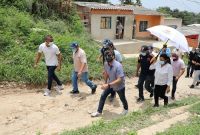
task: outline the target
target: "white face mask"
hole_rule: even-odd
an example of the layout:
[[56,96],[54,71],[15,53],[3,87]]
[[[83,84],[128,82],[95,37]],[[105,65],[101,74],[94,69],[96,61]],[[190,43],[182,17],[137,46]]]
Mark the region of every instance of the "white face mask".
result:
[[160,64],[163,65],[165,64],[165,61],[159,61]]
[[46,45],[49,47],[53,45],[53,42],[49,42],[48,44],[46,41]]

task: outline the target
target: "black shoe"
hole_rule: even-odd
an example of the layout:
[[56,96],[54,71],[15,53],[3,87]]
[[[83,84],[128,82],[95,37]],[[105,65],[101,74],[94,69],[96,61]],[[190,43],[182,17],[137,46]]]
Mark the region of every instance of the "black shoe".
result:
[[151,93],[150,96],[151,99],[153,97],[153,93]]
[[189,76],[185,76],[185,78],[189,78]]
[[168,97],[165,101],[164,99],[164,106],[167,106],[168,104]]
[[96,84],[93,89],[92,87],[92,92],[90,93],[94,94],[96,92],[97,86]]
[[159,107],[159,105],[158,104],[154,104],[153,108],[154,107]]
[[190,88],[194,88],[194,85],[191,85]]
[[79,91],[77,90],[75,91],[73,90],[69,92],[72,94],[79,94]]
[[173,96],[170,98],[173,100],[175,100],[175,97]]
[[199,86],[200,82],[198,82],[197,81],[196,86]]
[[139,88],[138,85],[135,85],[136,88]]
[[143,102],[144,102],[144,98],[138,98],[137,101],[138,103]]

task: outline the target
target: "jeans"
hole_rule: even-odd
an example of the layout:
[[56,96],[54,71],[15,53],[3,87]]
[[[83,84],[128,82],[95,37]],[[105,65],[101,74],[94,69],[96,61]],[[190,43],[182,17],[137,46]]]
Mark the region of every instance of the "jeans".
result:
[[52,81],[55,80],[57,84],[58,85],[62,85],[62,84],[58,78],[55,73],[55,68],[56,70],[57,66],[47,66],[48,76],[48,87],[47,87],[50,91],[52,86]]
[[144,98],[143,91],[144,87],[143,89],[144,82],[147,80],[145,79],[153,79],[150,81],[148,80],[146,84],[145,84],[145,88],[146,88],[148,92],[153,93],[153,88],[151,86],[151,81],[154,81],[154,78],[150,77],[149,76],[144,74],[140,74],[138,82],[139,94],[139,98],[145,99]]
[[[99,103],[98,110],[96,110],[100,113],[102,113],[105,102],[107,97],[107,96],[114,90],[110,88],[108,89],[103,91],[103,94],[102,92],[101,97]],[[125,110],[128,110],[128,105],[125,95],[125,88],[122,89],[118,91],[117,92],[119,96]]]
[[154,95],[155,105],[159,105],[159,98],[160,96],[163,100],[164,98],[164,103],[167,103],[168,101],[168,97],[164,94],[166,93],[167,85],[155,85]]
[[200,70],[195,70],[194,73],[193,85],[196,85],[197,82],[199,82],[200,78],[199,79],[200,74]]
[[[81,79],[84,83],[85,82],[92,90],[95,86],[95,84],[91,81],[88,79],[88,72],[84,72],[83,74],[82,72]],[[77,83],[78,79],[78,72],[73,71],[72,75],[72,79],[73,91],[78,91],[78,81]]]
[[194,70],[194,67],[192,63],[192,62],[189,61],[188,64],[187,68],[187,72],[186,76],[189,77],[190,76],[191,78]]
[[178,79],[177,81],[175,75],[173,78],[173,82],[172,93],[172,97],[176,96],[175,95],[176,90],[177,86]]

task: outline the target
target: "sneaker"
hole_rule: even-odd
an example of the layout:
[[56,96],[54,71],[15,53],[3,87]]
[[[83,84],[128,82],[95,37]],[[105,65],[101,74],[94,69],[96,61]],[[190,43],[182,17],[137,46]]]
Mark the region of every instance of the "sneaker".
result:
[[154,104],[153,108],[154,107],[159,107],[159,105],[158,104]]
[[44,96],[50,96],[51,91],[49,89],[45,89],[44,92]]
[[194,88],[194,85],[191,85],[190,88]]
[[96,84],[93,89],[92,87],[92,92],[90,93],[94,94],[96,92],[97,86]]
[[60,95],[62,94],[61,90],[58,86],[56,89],[57,94]]
[[77,90],[75,91],[73,90],[69,92],[72,94],[79,94],[79,91]]
[[91,117],[98,117],[103,113],[95,112],[91,114]]
[[64,90],[64,86],[63,85],[59,85],[57,86],[60,90]]
[[175,97],[172,96],[171,99],[174,100],[175,100]]
[[123,110],[121,114],[121,115],[125,115],[128,114],[128,110]]
[[144,102],[144,98],[138,98],[137,101],[138,103],[143,102]]

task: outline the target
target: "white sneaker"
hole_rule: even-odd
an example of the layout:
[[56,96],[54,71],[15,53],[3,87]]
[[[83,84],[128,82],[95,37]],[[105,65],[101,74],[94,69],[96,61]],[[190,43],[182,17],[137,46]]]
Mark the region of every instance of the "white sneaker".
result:
[[58,87],[56,87],[56,91],[58,95],[61,95],[62,93],[60,88]]
[[97,117],[101,115],[101,113],[97,112],[93,112],[91,115],[91,117]]
[[57,89],[64,90],[64,86],[62,85],[58,85],[53,88]]
[[58,88],[61,90],[64,90],[64,86],[62,85],[59,86],[58,84]]
[[128,110],[123,110],[121,114],[121,115],[125,115],[128,114]]
[[44,96],[50,96],[51,91],[49,89],[45,89],[44,92]]

